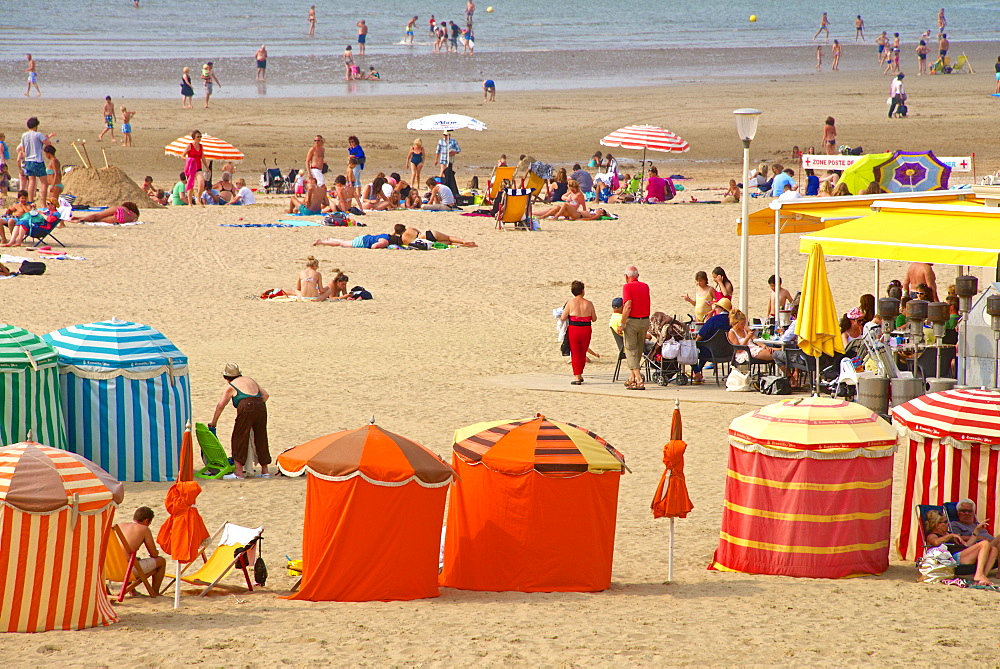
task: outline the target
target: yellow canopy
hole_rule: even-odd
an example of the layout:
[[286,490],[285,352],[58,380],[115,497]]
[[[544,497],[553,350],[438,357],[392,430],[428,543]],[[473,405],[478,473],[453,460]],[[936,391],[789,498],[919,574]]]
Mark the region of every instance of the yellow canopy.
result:
[[988,207],[943,206],[895,203],[881,203],[876,213],[804,236],[800,240],[800,252],[809,253],[820,244],[825,254],[861,258],[989,267],[997,267],[1000,250],[1000,208]]
[[823,354],[833,356],[835,352],[843,352],[838,315],[827,277],[823,247],[815,243],[810,250],[802,287],[796,331],[800,348],[807,356],[818,357]]
[[[806,233],[821,230],[869,215],[874,205],[886,202],[901,202],[972,206],[983,206],[983,201],[972,192],[946,191],[930,191],[921,193],[889,194],[827,198],[805,198],[786,201],[773,200],[769,205],[749,215],[749,235],[773,234],[776,210],[781,217],[781,233]],[[737,222],[737,234],[741,234],[741,225]]]

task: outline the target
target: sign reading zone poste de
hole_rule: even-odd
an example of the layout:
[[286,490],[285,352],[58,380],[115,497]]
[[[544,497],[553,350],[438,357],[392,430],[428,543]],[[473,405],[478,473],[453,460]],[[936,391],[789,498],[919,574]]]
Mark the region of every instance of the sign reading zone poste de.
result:
[[[802,154],[802,168],[809,169],[842,170],[852,165],[863,156],[833,155],[818,155]],[[941,162],[951,167],[953,172],[972,172],[972,156],[963,157],[937,157]]]

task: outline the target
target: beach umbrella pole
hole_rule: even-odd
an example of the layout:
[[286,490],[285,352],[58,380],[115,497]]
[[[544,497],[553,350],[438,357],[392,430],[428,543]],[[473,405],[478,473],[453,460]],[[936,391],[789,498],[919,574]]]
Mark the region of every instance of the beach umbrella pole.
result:
[[180,606],[181,588],[180,584],[181,582],[180,573],[181,566],[179,560],[175,560],[175,576],[174,599],[173,608],[177,610]]
[[673,582],[674,580],[673,572],[674,554],[674,540],[675,518],[670,516],[669,533],[668,556],[668,582]]

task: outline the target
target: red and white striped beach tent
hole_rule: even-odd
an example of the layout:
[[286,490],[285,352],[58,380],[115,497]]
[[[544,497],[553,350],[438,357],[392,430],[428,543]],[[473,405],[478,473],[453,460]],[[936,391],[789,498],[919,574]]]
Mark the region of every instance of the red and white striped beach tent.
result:
[[709,569],[814,578],[837,578],[880,573],[889,567],[890,520],[892,489],[893,455],[896,449],[896,434],[891,425],[861,405],[828,398],[812,397],[781,401],[736,418],[729,427],[730,448],[719,544]]
[[117,622],[118,618],[108,601],[103,580],[104,555],[116,508],[123,498],[123,485],[97,466],[79,455],[32,442],[24,442],[0,449],[0,628],[0,632],[33,632],[83,629]]
[[914,560],[923,555],[923,548],[914,511],[915,504],[939,505],[969,497],[976,503],[978,520],[990,520],[989,531],[994,532],[1000,517],[1000,480],[997,473],[1000,462],[1000,391],[968,389],[944,391],[921,396],[892,409],[893,422],[901,436],[905,451],[905,475],[899,512],[900,524],[897,546],[901,559]]

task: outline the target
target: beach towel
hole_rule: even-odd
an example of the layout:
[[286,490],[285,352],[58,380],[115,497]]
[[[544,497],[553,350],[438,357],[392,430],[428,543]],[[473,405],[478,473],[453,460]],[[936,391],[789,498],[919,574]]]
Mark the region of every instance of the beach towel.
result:
[[311,221],[280,221],[276,223],[252,223],[230,224],[219,224],[219,227],[244,228],[284,228],[307,227],[320,227],[322,223]]
[[119,227],[141,225],[145,223],[144,221],[133,221],[135,222],[118,223],[96,222],[84,222],[83,224],[88,226],[101,227]]
[[478,210],[475,212],[461,213],[462,216],[473,217],[488,217],[493,218],[494,214],[488,210]]

